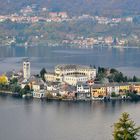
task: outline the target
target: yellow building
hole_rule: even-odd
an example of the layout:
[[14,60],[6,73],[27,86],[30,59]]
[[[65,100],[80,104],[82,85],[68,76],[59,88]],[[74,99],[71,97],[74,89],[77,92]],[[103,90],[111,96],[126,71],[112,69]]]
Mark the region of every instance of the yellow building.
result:
[[120,93],[122,93],[126,92],[130,90],[130,85],[128,84],[121,84],[120,83],[119,88]]
[[99,86],[93,86],[91,90],[92,98],[96,98],[101,97],[102,98],[106,96],[107,96],[107,91],[105,86],[97,85]]

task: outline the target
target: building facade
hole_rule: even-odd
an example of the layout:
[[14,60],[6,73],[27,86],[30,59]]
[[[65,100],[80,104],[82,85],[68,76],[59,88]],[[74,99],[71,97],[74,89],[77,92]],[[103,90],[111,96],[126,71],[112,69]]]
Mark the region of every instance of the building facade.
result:
[[93,84],[91,91],[92,99],[99,98],[103,98],[107,96],[107,93],[106,86],[94,85]]
[[140,84],[136,84],[131,86],[131,91],[134,91],[138,93],[139,95],[140,93]]
[[35,98],[45,98],[46,96],[46,91],[44,89],[42,84],[40,83],[34,83],[32,84],[33,96]]
[[105,87],[107,88],[107,93],[110,97],[112,93],[114,93],[118,95],[119,93],[120,88],[118,84],[109,84]]
[[53,82],[57,81],[58,82],[65,82],[71,85],[75,85],[79,82],[83,82],[84,83],[89,80],[91,79],[95,79],[96,75],[96,69],[92,68],[93,67],[78,65],[65,64],[63,65],[57,65],[55,68],[54,73],[49,73],[45,74],[45,77],[46,81]]
[[48,82],[56,82],[56,77],[55,73],[46,73],[45,76],[45,80]]
[[87,79],[94,79],[96,76],[96,69],[93,68],[88,66],[77,65],[73,65],[69,64],[70,65],[63,64],[65,65],[57,65],[55,68],[55,72],[58,77],[64,75],[69,75],[78,74],[85,75],[89,78]]
[[76,74],[77,75],[66,75],[63,77],[63,81],[70,85],[76,86],[78,82],[86,83],[84,82],[88,81],[88,77],[84,75],[80,75]]
[[23,78],[28,80],[30,77],[30,62],[27,60],[23,62]]
[[84,83],[84,84],[80,82],[80,83],[77,84],[76,88],[76,92],[90,93],[90,88],[88,84],[86,83]]
[[86,83],[81,83],[81,82],[77,84],[76,89],[76,99],[79,100],[89,100],[90,98],[90,88],[88,84]]

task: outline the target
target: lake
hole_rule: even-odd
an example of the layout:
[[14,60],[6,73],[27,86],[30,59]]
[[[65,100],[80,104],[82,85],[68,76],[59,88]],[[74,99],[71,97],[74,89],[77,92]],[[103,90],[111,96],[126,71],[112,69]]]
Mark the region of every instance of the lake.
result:
[[33,47],[29,48],[17,47],[1,47],[0,56],[0,67],[2,67],[2,69],[0,69],[0,73],[15,69],[15,70],[19,70],[22,69],[22,64],[23,58],[29,57],[31,62],[31,67],[32,73],[39,73],[40,69],[44,67],[48,69],[49,70],[53,70],[54,66],[58,64],[74,64],[91,65],[107,67],[113,67],[118,69],[123,72],[127,75],[133,76],[134,75],[140,76],[140,48],[120,48],[122,49],[114,48],[100,47],[96,47],[92,49],[76,49],[59,47],[55,47],[51,48],[47,47]]
[[22,99],[18,99],[10,97],[0,97],[0,138],[3,140],[112,140],[111,134],[113,129],[112,127],[113,123],[117,121],[120,116],[121,112],[127,112],[131,114],[131,116],[136,123],[140,125],[140,119],[139,121],[140,111],[139,112],[140,105],[140,101],[139,103],[124,101],[110,101],[112,102],[95,101],[91,103],[89,102],[62,102],[54,101],[50,102],[38,100],[31,101]]
[[[136,123],[140,126],[140,121],[139,117],[140,115],[140,102],[118,101],[105,102],[101,101],[87,102],[62,102],[54,101],[50,102],[38,100],[30,100],[18,99],[10,97],[9,96],[5,97],[0,96],[0,139],[3,140],[111,140],[113,136],[111,136],[113,128],[111,127],[113,123],[117,121],[120,116],[121,112],[128,112]],[[32,73],[39,73],[40,69],[44,67],[47,68],[48,71],[53,69],[55,65],[60,64],[74,64],[91,65],[107,67],[112,67],[117,68],[126,74],[130,76],[134,75],[140,76],[140,49],[136,48],[116,49],[118,48],[101,48],[85,49],[59,48],[55,47],[53,48],[35,47],[29,48],[7,47],[1,47],[0,56],[0,73],[15,69],[16,71],[22,69],[22,60],[27,57],[30,57]]]

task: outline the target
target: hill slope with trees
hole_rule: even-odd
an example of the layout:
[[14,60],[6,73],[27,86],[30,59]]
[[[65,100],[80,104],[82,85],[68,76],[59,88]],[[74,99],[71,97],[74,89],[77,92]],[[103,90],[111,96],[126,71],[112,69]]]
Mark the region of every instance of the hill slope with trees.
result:
[[83,14],[102,15],[111,16],[130,15],[139,14],[140,10],[139,5],[140,5],[140,1],[138,0],[97,0],[60,0],[37,0],[0,0],[0,14],[5,14],[18,11],[19,10],[23,7],[34,4],[38,6],[39,7],[46,7],[51,11],[66,11],[71,15],[79,15]]

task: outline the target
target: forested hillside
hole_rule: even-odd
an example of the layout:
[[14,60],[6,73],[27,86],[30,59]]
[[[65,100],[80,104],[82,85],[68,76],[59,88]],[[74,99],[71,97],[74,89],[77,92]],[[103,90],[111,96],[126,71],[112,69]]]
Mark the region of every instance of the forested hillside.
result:
[[0,0],[0,14],[5,14],[13,12],[15,12],[25,6],[34,4],[38,6],[39,7],[46,7],[50,10],[48,11],[66,11],[70,14],[72,15],[89,14],[104,15],[113,16],[133,14],[139,14],[140,12],[140,0]]

